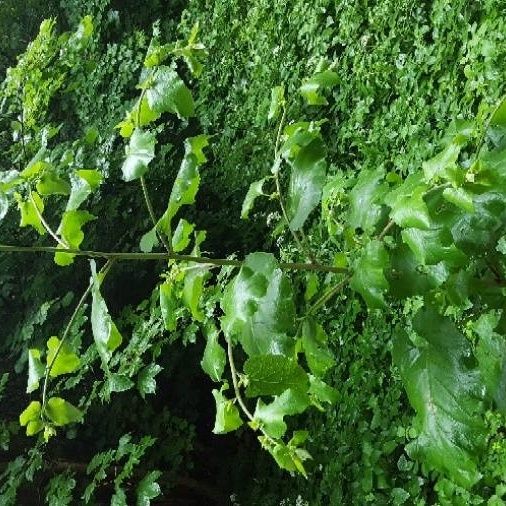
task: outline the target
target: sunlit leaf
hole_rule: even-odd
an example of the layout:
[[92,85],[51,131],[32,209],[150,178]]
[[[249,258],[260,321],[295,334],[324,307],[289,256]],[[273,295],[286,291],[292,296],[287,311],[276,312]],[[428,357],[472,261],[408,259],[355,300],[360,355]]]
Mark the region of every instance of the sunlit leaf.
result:
[[192,95],[190,91],[174,69],[166,66],[160,66],[155,70],[152,86],[147,90],[146,94],[149,105],[154,112],[159,113],[170,112],[176,114],[181,118],[188,118],[194,115],[195,106]]
[[48,350],[47,357],[47,365],[52,364],[50,375],[52,377],[56,377],[65,374],[71,373],[77,370],[80,366],[80,359],[65,342],[62,345],[60,340],[55,335],[48,340],[47,345]]
[[41,198],[37,192],[30,192],[31,198],[24,200],[17,192],[15,195],[21,215],[20,227],[32,226],[40,235],[44,235],[46,231],[40,218],[44,210],[44,204]]
[[263,187],[266,177],[261,179],[250,184],[249,188],[242,205],[241,216],[242,219],[249,219],[249,214],[253,208],[256,199],[261,196],[265,195],[263,192]]
[[46,414],[56,426],[62,426],[82,420],[82,412],[70,403],[59,397],[53,397],[48,400],[46,408]]
[[137,127],[130,138],[130,142],[126,149],[126,157],[122,167],[123,177],[125,181],[131,181],[139,178],[147,172],[149,163],[154,159],[156,137],[153,133],[144,131]]
[[238,409],[235,405],[232,400],[228,400],[221,391],[215,389],[212,391],[216,404],[216,415],[215,424],[213,429],[213,433],[218,434],[224,434],[235,430],[243,424]]
[[36,349],[30,349],[28,352],[28,379],[26,392],[31,393],[39,388],[39,383],[40,379],[44,377],[45,371],[45,367],[41,360],[41,354],[40,350]]

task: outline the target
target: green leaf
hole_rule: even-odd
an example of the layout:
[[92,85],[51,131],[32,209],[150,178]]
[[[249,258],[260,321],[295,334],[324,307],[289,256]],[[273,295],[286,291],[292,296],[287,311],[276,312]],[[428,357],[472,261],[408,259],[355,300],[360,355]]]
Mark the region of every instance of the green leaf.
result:
[[170,280],[160,285],[160,304],[162,315],[166,330],[173,331],[176,329],[177,321],[176,311],[179,307],[179,303],[173,288],[173,284]]
[[136,503],[137,506],[150,506],[151,500],[156,498],[161,494],[161,490],[160,485],[156,482],[162,475],[161,471],[152,471],[146,474],[142,480],[139,483],[136,489],[137,500]]
[[302,344],[308,366],[312,373],[319,377],[323,377],[328,370],[334,365],[335,361],[332,353],[326,344],[328,339],[323,328],[312,319],[306,319],[303,324],[302,331]]
[[29,197],[25,202],[18,193],[15,193],[15,197],[17,201],[21,216],[20,227],[32,226],[40,235],[44,235],[46,231],[39,216],[43,214],[44,208],[44,204],[41,198],[37,192],[29,192],[33,200]]
[[140,246],[139,244],[140,250],[144,253],[150,253],[154,247],[158,246],[159,242],[156,227],[154,227],[142,236],[140,242]]
[[192,95],[190,91],[174,69],[166,66],[159,66],[154,73],[153,82],[151,87],[147,90],[146,94],[149,105],[154,112],[159,113],[170,112],[176,114],[180,118],[188,118],[194,116],[195,107]]
[[175,253],[180,252],[184,250],[190,243],[191,234],[192,234],[195,228],[195,225],[182,218],[180,219],[176,228],[173,234],[172,241],[172,248]]
[[[72,249],[79,249],[80,246],[84,239],[84,234],[81,228],[87,223],[96,219],[96,216],[93,215],[86,211],[80,210],[73,210],[71,211],[65,211],[62,217],[62,221],[59,228],[59,231],[64,242]],[[63,251],[55,253],[55,264],[62,266],[66,266],[72,264],[76,255],[72,253],[67,253]]]
[[408,176],[402,184],[387,194],[384,200],[386,204],[392,208],[390,216],[395,223],[402,227],[411,227],[423,229],[430,229],[431,222],[427,205],[424,201],[423,197],[428,187],[422,181],[422,173],[417,173]]
[[108,312],[107,306],[100,292],[100,281],[97,275],[95,262],[91,260],[92,282],[92,297],[91,320],[92,331],[97,350],[101,358],[104,365],[108,363],[115,349],[119,347],[122,341],[122,337]]
[[309,375],[310,385],[308,392],[314,402],[323,410],[319,403],[335,404],[339,399],[339,395],[336,389],[332,387],[315,376]]
[[271,89],[271,100],[268,115],[268,120],[270,121],[278,118],[281,111],[284,108],[286,100],[285,99],[285,90],[284,86],[277,86]]
[[309,385],[308,377],[305,371],[293,360],[281,355],[256,355],[251,357],[245,362],[244,371],[247,377],[247,382],[246,397],[254,397],[266,395],[278,395],[289,389],[306,393]]
[[350,205],[348,221],[352,228],[360,228],[366,232],[371,231],[377,223],[381,216],[381,201],[388,188],[384,182],[385,173],[383,169],[379,168],[375,170],[362,170],[359,175],[358,179],[349,195]]
[[52,477],[48,484],[46,498],[46,504],[53,506],[70,506],[74,503],[72,491],[76,487],[77,483],[73,476],[73,471],[69,469]]
[[55,335],[48,340],[47,345],[48,350],[47,359],[47,366],[52,363],[52,367],[50,373],[50,377],[56,377],[65,374],[71,373],[77,370],[80,366],[80,359],[71,349],[66,343],[63,343],[56,356],[57,351],[60,346],[61,342]]
[[446,188],[443,192],[443,198],[448,201],[467,212],[471,213],[474,212],[474,206],[473,199],[472,195],[467,192],[461,188]]
[[200,176],[198,168],[205,160],[202,149],[207,143],[207,136],[197,136],[199,137],[190,138],[185,141],[185,155],[173,186],[170,196],[167,210],[159,221],[160,229],[166,233],[170,229],[172,220],[180,208],[184,205],[193,204],[200,184]]
[[229,400],[224,397],[221,391],[214,389],[212,393],[215,399],[216,405],[216,415],[215,424],[213,429],[213,433],[218,434],[224,434],[235,430],[243,424],[238,410],[232,400]]
[[24,411],[20,414],[19,418],[19,422],[21,426],[26,426],[30,422],[40,419],[41,411],[41,403],[38,401],[32,401]]
[[207,341],[203,356],[201,363],[201,366],[204,371],[213,381],[217,382],[221,381],[222,375],[223,375],[226,363],[226,353],[222,346],[219,343],[219,331],[212,325],[208,324],[205,329],[205,333]]
[[146,394],[154,394],[156,391],[156,375],[160,373],[163,368],[157,364],[153,363],[141,369],[137,377],[137,388],[139,391],[142,398],[144,399]]
[[125,491],[121,487],[117,486],[113,495],[111,498],[110,506],[128,506],[127,499]]
[[107,380],[107,390],[109,394],[116,392],[122,392],[130,390],[134,385],[133,381],[126,375],[124,374],[113,373],[108,375]]
[[294,351],[294,339],[289,335],[294,333],[295,310],[292,287],[290,281],[279,267],[273,255],[265,253],[252,253],[246,257],[245,261],[239,273],[227,286],[221,303],[224,314],[222,321],[222,327],[228,339],[238,340],[248,355],[284,354],[289,355]]
[[386,306],[383,293],[387,290],[389,286],[384,274],[384,270],[388,267],[389,261],[388,254],[383,243],[378,240],[373,240],[365,246],[361,255],[354,267],[354,273],[351,279],[350,285],[352,289],[360,293],[370,308],[383,308]]
[[460,213],[451,228],[451,232],[456,245],[466,254],[481,255],[484,251],[488,251],[493,249],[499,239],[504,233],[504,225],[506,221],[506,195],[495,191],[491,191],[480,195],[476,195],[474,199],[474,212],[470,213]]
[[304,82],[300,89],[300,92],[309,105],[327,105],[328,102],[321,92],[324,89],[330,89],[339,83],[339,78],[336,72],[329,70],[327,70],[316,74],[312,77],[304,81]]
[[76,170],[71,176],[71,193],[66,207],[66,211],[72,211],[77,210],[90,194],[98,188],[101,183],[103,178],[101,173],[97,170],[91,169],[83,169],[81,170]]
[[36,434],[41,431],[44,427],[41,417],[41,403],[38,401],[32,401],[24,411],[20,414],[19,418],[19,422],[21,426],[26,426],[26,436],[32,436]]
[[455,245],[451,236],[447,230],[441,228],[437,229],[425,230],[410,228],[402,231],[402,236],[403,240],[408,246],[421,264],[433,265],[443,261],[451,265],[458,266],[466,262],[466,257]]
[[210,136],[205,134],[201,134],[196,136],[188,138],[185,142],[185,150],[187,154],[190,153],[194,155],[197,159],[198,165],[201,165],[208,161],[204,153],[204,149],[209,145],[209,140]]
[[48,400],[46,408],[46,414],[56,426],[62,426],[82,420],[82,412],[70,403],[59,397],[53,397]]
[[461,145],[454,143],[450,143],[444,150],[431,159],[423,163],[422,166],[426,182],[431,183],[439,179],[452,180],[451,172],[454,168],[458,159],[461,149]]
[[308,477],[303,465],[303,461],[312,458],[306,450],[289,445],[285,445],[282,441],[272,441],[268,438],[260,435],[259,440],[263,448],[267,450],[273,457],[280,468],[292,472],[298,472],[306,478]]
[[31,393],[39,388],[39,383],[40,379],[44,377],[45,373],[45,367],[42,363],[41,358],[41,354],[40,350],[36,349],[30,349],[28,352],[28,379],[26,393]]
[[250,184],[249,188],[242,205],[241,215],[241,219],[248,219],[250,211],[253,209],[254,203],[257,197],[265,195],[263,192],[263,184],[265,183],[266,177],[261,179]]
[[306,146],[302,146],[293,160],[289,160],[291,167],[291,172],[286,205],[286,210],[290,221],[289,225],[291,230],[299,230],[303,226],[309,215],[318,205],[321,199],[322,191],[325,184],[326,177],[325,146],[320,138],[316,138]]
[[182,296],[184,302],[190,311],[193,317],[196,321],[203,322],[205,316],[200,307],[200,303],[204,288],[204,284],[209,272],[209,266],[190,263],[189,266],[190,270],[185,273]]
[[156,139],[154,133],[142,131],[140,128],[136,128],[133,133],[128,146],[126,149],[126,157],[122,167],[123,179],[128,182],[139,178],[147,172],[149,163],[151,162],[155,155],[155,143]]
[[473,329],[480,338],[476,347],[476,357],[478,361],[479,369],[489,395],[494,400],[497,407],[501,413],[506,414],[506,342],[503,336],[493,330],[498,326],[501,314],[498,312],[491,311],[480,316],[477,321],[473,323]]
[[287,427],[283,417],[302,413],[309,405],[309,398],[307,394],[289,389],[279,396],[276,396],[270,404],[265,404],[262,399],[258,399],[254,415],[255,422],[256,420],[264,432],[271,437],[276,439],[280,438],[286,433]]
[[40,180],[36,183],[37,192],[42,195],[70,195],[71,187],[69,183],[61,178],[56,174],[52,172],[45,172],[42,176]]
[[417,314],[413,322],[413,328],[424,342],[418,347],[413,344],[404,330],[399,329],[395,338],[393,354],[394,360],[399,369],[410,402],[417,414],[413,423],[418,435],[416,440],[408,445],[408,451],[411,457],[422,459],[430,468],[443,472],[462,487],[471,487],[480,477],[477,463],[480,450],[484,442],[485,430],[482,411],[481,392],[482,387],[479,372],[465,363],[470,351],[468,341],[448,318],[442,317],[434,309],[424,309]]
[[387,277],[390,288],[389,293],[399,299],[405,299],[417,295],[421,295],[436,287],[441,285],[446,279],[448,275],[448,269],[447,264],[440,262],[434,265],[421,265],[409,247],[405,244],[399,244],[391,253],[390,261],[391,267],[387,273]]

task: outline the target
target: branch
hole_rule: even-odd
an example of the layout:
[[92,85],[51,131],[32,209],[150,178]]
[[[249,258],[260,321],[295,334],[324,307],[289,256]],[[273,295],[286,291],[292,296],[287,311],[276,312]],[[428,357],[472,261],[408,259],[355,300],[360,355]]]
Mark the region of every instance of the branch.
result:
[[[90,251],[73,249],[67,248],[66,252],[78,256],[90,258],[102,258],[107,260],[128,261],[151,261],[172,260],[184,262],[191,262],[209,265],[241,267],[245,261],[241,260],[227,259],[221,259],[188,255],[183,255],[172,253],[143,253]],[[315,263],[290,263],[280,262],[279,267],[285,270],[308,271],[314,271],[338,273],[348,273],[349,269]],[[61,252],[60,248],[41,246],[24,246],[0,245],[0,253],[53,253]]]

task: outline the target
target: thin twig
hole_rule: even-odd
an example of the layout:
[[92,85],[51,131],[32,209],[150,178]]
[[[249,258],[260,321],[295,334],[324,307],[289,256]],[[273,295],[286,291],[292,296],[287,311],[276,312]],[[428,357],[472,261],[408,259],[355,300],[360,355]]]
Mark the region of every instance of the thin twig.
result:
[[34,198],[31,190],[30,192],[30,199],[32,203],[36,213],[38,217],[45,229],[57,243],[65,249],[69,249],[69,245],[64,242],[52,229],[44,218],[37,205]]
[[232,379],[235,395],[239,405],[244,413],[250,421],[254,421],[254,417],[246,405],[242,397],[238,383],[237,378],[237,372],[235,366],[233,355],[233,351],[230,339],[227,339],[228,356]]
[[170,244],[171,239],[170,226],[168,231],[169,241],[167,241],[163,233],[159,228],[158,222],[155,215],[150,197],[148,191],[144,176],[140,176],[140,181],[147,209],[156,232],[160,240],[168,253],[172,253],[172,249]]
[[380,233],[378,236],[378,240],[380,241],[384,240],[383,239],[390,230],[395,224],[396,223],[392,220],[389,220],[389,221],[382,231]]
[[[45,373],[42,397],[42,412],[43,414],[46,406],[46,397],[50,374],[56,360],[66,340],[70,334],[71,329],[78,314],[89,294],[93,285],[93,281],[90,282],[74,310],[68,323],[53,357],[50,363],[47,365]],[[105,277],[108,273],[114,262],[114,260],[108,260],[99,273]]]
[[337,284],[327,290],[309,309],[308,312],[309,315],[313,314],[314,312],[322,306],[335,295],[344,288],[344,287],[349,281],[351,277],[348,276],[342,280]]
[[[188,255],[181,255],[173,253],[140,253],[91,251],[72,249],[69,248],[65,251],[76,256],[92,258],[101,258],[109,260],[128,261],[164,261],[172,259],[177,261],[222,266],[229,266],[240,267],[244,264],[244,260],[221,259]],[[338,273],[347,273],[349,269],[315,263],[293,263],[279,262],[279,267],[285,270],[308,271],[314,271]],[[53,253],[61,252],[60,248],[41,246],[32,246],[28,247],[7,245],[0,245],[0,253]]]

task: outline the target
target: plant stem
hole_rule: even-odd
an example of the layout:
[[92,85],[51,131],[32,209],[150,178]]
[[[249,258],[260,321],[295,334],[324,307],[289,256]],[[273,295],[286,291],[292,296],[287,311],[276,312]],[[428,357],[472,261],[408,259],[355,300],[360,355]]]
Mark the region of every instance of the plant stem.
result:
[[[221,266],[229,266],[240,267],[244,264],[244,260],[221,259],[171,253],[139,253],[90,251],[73,249],[68,248],[66,251],[77,256],[92,258],[101,258],[109,260],[148,261],[168,260],[172,259],[178,261]],[[285,270],[308,271],[314,271],[338,273],[347,273],[349,269],[315,263],[292,263],[280,262],[279,267]],[[54,253],[62,251],[58,248],[42,246],[32,246],[28,247],[5,245],[0,245],[0,253]]]
[[314,313],[318,309],[322,306],[330,299],[340,291],[341,291],[344,286],[349,282],[350,278],[351,277],[347,276],[342,281],[330,288],[309,308],[308,313],[310,315]]
[[389,220],[389,221],[387,224],[378,236],[378,240],[380,241],[384,240],[383,239],[389,231],[395,224],[396,223],[392,220]]
[[58,236],[52,229],[49,225],[44,218],[37,205],[33,196],[32,190],[30,193],[30,199],[32,203],[36,213],[39,219],[46,230],[57,243],[61,245],[65,249],[69,249],[69,246],[60,238]]
[[[56,360],[66,340],[70,334],[71,329],[77,316],[85,301],[91,291],[93,284],[92,280],[90,282],[74,310],[68,323],[53,357],[50,363],[47,365],[45,373],[42,397],[42,413],[44,413],[46,405],[47,387],[48,387],[50,374]],[[114,262],[114,260],[108,260],[99,273],[105,277],[108,273]]]
[[255,420],[253,416],[246,405],[242,397],[238,383],[237,378],[237,372],[235,366],[233,355],[233,351],[231,341],[227,339],[228,356],[232,379],[235,395],[239,405],[244,413],[250,421]]
[[143,192],[144,198],[150,217],[155,229],[157,235],[168,253],[172,253],[172,249],[170,244],[171,240],[170,228],[168,232],[169,241],[168,242],[163,233],[159,228],[158,223],[155,216],[152,204],[148,191],[144,176],[140,176],[140,181]]
[[[316,263],[316,260],[308,248],[308,242],[305,235],[301,230],[301,234],[305,243],[304,245],[295,231],[290,226],[290,221],[284,204],[281,190],[281,186],[279,178],[279,172],[277,169],[274,173],[274,177],[280,206],[283,216],[290,231],[300,251],[305,254],[310,259],[312,263]],[[275,153],[274,151],[275,160],[279,159],[279,149],[282,131],[286,118],[286,109],[284,106],[282,114],[279,124],[275,144]]]

